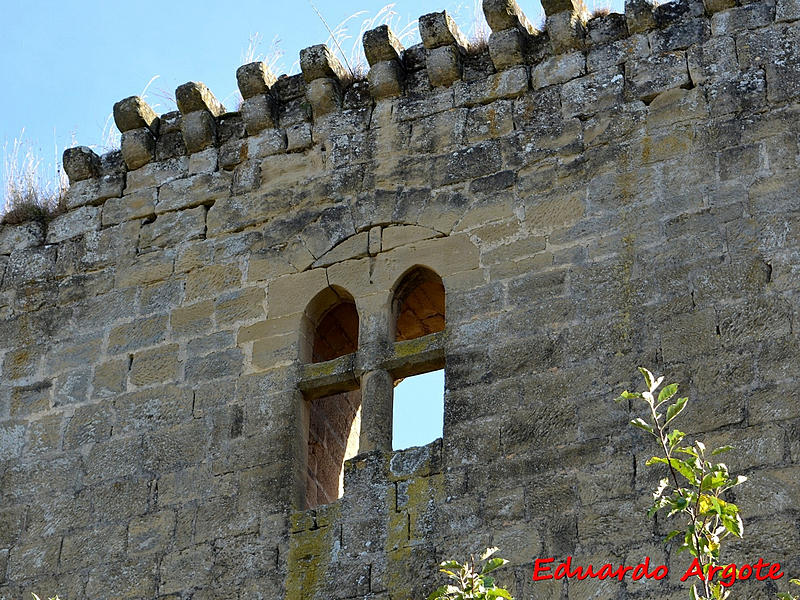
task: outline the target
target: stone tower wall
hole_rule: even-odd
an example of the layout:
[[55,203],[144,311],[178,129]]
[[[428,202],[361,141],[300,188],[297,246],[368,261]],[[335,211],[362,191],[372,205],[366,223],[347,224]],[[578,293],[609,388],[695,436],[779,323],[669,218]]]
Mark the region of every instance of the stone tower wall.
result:
[[[713,444],[735,443],[729,466],[751,478],[734,497],[746,517],[746,540],[731,546],[730,561],[781,560],[787,573],[800,574],[800,421],[798,319],[800,303],[800,6],[797,1],[680,0],[659,6],[628,0],[624,13],[586,19],[584,7],[562,0],[545,0],[546,31],[536,33],[512,2],[483,1],[492,34],[487,48],[470,48],[444,14],[428,14],[419,21],[423,44],[403,50],[385,27],[366,34],[369,80],[353,82],[323,46],[301,54],[302,75],[276,79],[258,64],[240,68],[241,110],[228,113],[200,83],[177,89],[179,111],[158,117],[136,97],[114,107],[123,150],[99,157],[84,147],[66,152],[69,210],[49,223],[0,227],[0,600],[58,593],[64,598],[219,599],[249,598],[407,600],[433,589],[438,561],[496,544],[513,563],[501,576],[517,598],[684,598],[680,576],[688,561],[661,541],[670,524],[644,515],[656,477],[644,465],[652,450],[627,424],[633,413],[611,399],[633,381],[636,365],[649,365],[678,381],[694,400],[694,422],[681,427]],[[304,510],[310,399],[358,389],[361,396],[359,454],[345,463],[343,498]],[[446,374],[444,438],[420,449],[390,451],[392,380],[443,366]],[[404,273],[421,265],[441,276],[446,293],[445,331],[395,343],[393,294]],[[534,557],[567,557],[580,562],[637,564],[644,556],[673,567],[667,582],[531,581]],[[359,314],[358,351],[326,362],[308,362],[315,311],[350,296]],[[740,597],[771,598],[772,583],[740,586]]]

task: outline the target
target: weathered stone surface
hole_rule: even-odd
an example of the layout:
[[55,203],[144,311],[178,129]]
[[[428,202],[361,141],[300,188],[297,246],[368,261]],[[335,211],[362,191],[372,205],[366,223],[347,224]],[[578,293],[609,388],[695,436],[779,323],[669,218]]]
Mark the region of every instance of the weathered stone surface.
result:
[[514,28],[528,32],[533,32],[533,27],[519,7],[516,0],[484,0],[482,3],[483,12],[489,25],[493,32],[497,32]]
[[460,52],[456,46],[449,45],[435,48],[429,51],[426,61],[428,77],[430,82],[433,87],[448,86],[457,80],[461,78],[462,69]]
[[42,244],[44,240],[44,228],[42,224],[38,222],[30,222],[19,225],[5,225],[0,228],[0,254],[10,254],[14,251],[34,247]]
[[100,207],[95,207],[85,206],[66,213],[57,217],[49,223],[47,231],[47,243],[51,244],[60,242],[99,228],[100,224]]
[[306,93],[306,97],[311,105],[313,113],[315,119],[339,109],[341,107],[342,99],[340,84],[335,79],[329,78],[318,78],[309,82]]
[[131,130],[143,128],[149,128],[154,135],[158,133],[158,117],[149,105],[140,96],[131,96],[115,103],[113,109],[113,116],[118,129],[123,133]]
[[445,11],[437,13],[431,13],[424,15],[419,18],[419,29],[423,44],[426,49],[431,50],[445,46],[452,45],[463,48],[467,48],[470,45],[450,15]]
[[257,95],[267,94],[276,81],[275,77],[272,73],[267,64],[261,61],[257,61],[240,66],[237,70],[236,75],[238,87],[243,98],[246,100]]
[[142,128],[127,130],[122,133],[122,154],[128,170],[136,170],[152,161],[155,154],[155,139],[150,129],[146,127]]
[[658,94],[668,89],[690,86],[691,82],[689,75],[686,56],[685,52],[670,52],[657,56],[627,62],[625,66],[625,76],[628,83],[627,92],[631,97],[649,101]]
[[66,149],[63,154],[62,163],[71,183],[95,177],[99,174],[100,164],[99,158],[94,151],[87,147],[82,146]]
[[493,64],[496,70],[501,71],[519,65],[524,64],[525,60],[526,43],[527,41],[525,34],[518,29],[514,28],[497,31],[493,31],[490,35],[488,43],[490,56]]
[[365,55],[370,66],[371,67],[380,62],[393,61],[399,61],[404,49],[402,44],[391,30],[388,25],[381,25],[380,27],[365,31],[362,38]]
[[216,122],[211,112],[203,110],[188,113],[184,113],[181,123],[181,133],[188,153],[198,152],[208,147],[214,143],[216,139]]
[[300,65],[304,79],[307,84],[317,79],[333,79],[338,81],[344,79],[347,73],[344,67],[336,57],[324,44],[320,44],[301,50],[300,55]]
[[375,99],[379,99],[398,96],[402,95],[402,69],[398,61],[385,61],[373,64],[368,73],[368,80],[370,88],[370,92]]
[[212,113],[211,116],[218,117],[226,112],[225,107],[218,101],[207,87],[201,82],[189,82],[176,88],[175,95],[176,103],[182,115],[187,115],[191,113],[200,111]]
[[272,97],[266,94],[257,94],[244,99],[240,109],[246,130],[249,136],[255,135],[262,130],[266,128],[271,128],[275,126],[274,112],[275,112]]

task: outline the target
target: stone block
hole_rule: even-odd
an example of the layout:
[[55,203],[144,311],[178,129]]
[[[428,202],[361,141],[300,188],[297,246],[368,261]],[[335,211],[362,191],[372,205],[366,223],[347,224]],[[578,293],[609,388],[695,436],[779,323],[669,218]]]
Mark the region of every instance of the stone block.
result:
[[248,158],[248,140],[240,140],[236,139],[225,143],[219,149],[219,168],[229,171]]
[[340,81],[346,78],[347,72],[345,68],[331,51],[323,43],[300,50],[300,65],[304,80],[307,84],[317,79],[332,79]]
[[[153,430],[173,427],[191,420],[192,398],[192,390],[170,385],[160,387],[154,387],[119,395],[114,399],[113,404],[118,419],[113,431],[114,436],[125,436],[146,430]],[[135,436],[114,440],[122,455],[125,444],[137,446],[136,455],[141,456],[141,443]],[[139,469],[144,465],[141,459],[124,469],[125,473]],[[114,465],[105,465],[112,470]],[[113,450],[109,447],[109,452]]]
[[253,159],[263,158],[267,156],[271,156],[285,151],[287,146],[286,133],[282,130],[270,128],[265,130],[258,134],[248,138],[246,156]]
[[276,126],[274,101],[270,95],[264,94],[258,94],[247,98],[243,101],[240,110],[246,131],[249,136],[255,135],[261,131],[268,128],[272,128]]
[[374,63],[371,67],[368,73],[368,81],[371,95],[377,100],[401,95],[403,90],[402,83],[402,67],[398,61],[392,60]]
[[215,306],[215,323],[221,328],[240,322],[266,318],[265,306],[265,290],[259,287],[251,287],[223,295],[216,299]]
[[382,62],[399,61],[404,49],[401,43],[391,30],[388,25],[381,25],[376,28],[364,32],[362,39],[365,55],[370,67]]
[[111,397],[125,390],[127,376],[129,369],[129,361],[127,357],[123,359],[107,361],[97,365],[94,371],[94,378],[92,384],[94,396],[102,398]]
[[731,35],[744,30],[762,28],[772,23],[775,7],[770,3],[756,2],[714,14],[711,21],[711,32],[712,36]]
[[208,205],[219,199],[229,195],[232,177],[229,173],[218,172],[214,173],[204,173],[163,184],[158,191],[158,196],[155,208],[157,214],[194,207],[204,204]]
[[48,244],[54,244],[100,228],[100,207],[84,206],[56,217],[49,223],[46,240]]
[[314,117],[316,119],[322,116],[340,109],[342,101],[341,88],[337,80],[330,78],[317,78],[308,83],[306,94],[307,99],[311,105]]
[[102,225],[105,227],[136,219],[147,217],[155,213],[155,206],[157,191],[155,188],[145,188],[120,198],[109,198],[104,204],[102,210]]
[[151,162],[155,155],[155,138],[149,128],[144,127],[126,131],[122,133],[121,139],[122,155],[128,169],[132,171],[138,169]]
[[482,4],[483,12],[488,24],[493,32],[497,32],[505,30],[515,29],[528,32],[533,32],[533,27],[518,5],[516,0],[483,0]]
[[196,357],[188,360],[186,364],[186,379],[196,382],[211,380],[237,376],[242,373],[243,361],[243,356],[241,350],[237,348],[213,353],[202,357]]
[[148,164],[141,168],[128,173],[126,181],[125,194],[128,194],[143,188],[156,187],[179,178],[187,176],[188,170],[188,158],[184,157],[179,157]]
[[588,42],[593,46],[614,42],[626,38],[628,35],[627,27],[624,14],[616,13],[609,13],[609,14],[597,16],[590,19],[587,24],[587,28]]
[[33,247],[41,245],[44,241],[44,228],[42,224],[36,221],[32,221],[18,225],[4,225],[0,227],[0,255],[6,255],[10,254],[14,251]]
[[148,128],[156,136],[158,132],[158,117],[149,105],[140,96],[131,96],[115,103],[113,107],[113,114],[115,122],[119,131],[123,133],[132,130],[143,128]]
[[496,70],[502,71],[525,63],[525,54],[527,38],[525,34],[516,28],[498,31],[494,31],[490,34],[488,44],[490,57]]
[[255,96],[260,95],[267,94],[276,81],[275,77],[265,62],[257,61],[240,66],[236,71],[237,82],[242,98],[246,100]]
[[130,383],[136,386],[145,386],[174,381],[178,375],[181,363],[178,356],[178,344],[169,345],[161,346],[148,350],[140,351],[133,354],[129,377]]
[[87,147],[83,146],[78,147],[69,148],[64,151],[62,158],[62,165],[69,178],[70,184],[83,180],[99,176],[100,164],[100,159],[94,151]]
[[660,93],[669,89],[680,87],[687,87],[691,85],[688,68],[686,53],[679,51],[626,62],[625,67],[625,78],[627,85],[626,93],[633,99],[640,99],[648,102]]
[[703,3],[706,13],[710,15],[732,8],[736,5],[736,0],[703,0]]
[[575,50],[584,49],[586,32],[582,20],[570,11],[566,11],[547,16],[546,27],[553,50],[557,54]]
[[179,211],[159,214],[154,222],[141,226],[139,242],[139,250],[145,252],[152,249],[173,247],[190,240],[202,238],[205,232],[205,224],[206,208],[201,205],[195,208]]
[[[312,130],[310,123],[301,123],[286,128],[286,151],[291,152],[304,150],[308,148],[313,144]],[[316,80],[315,83],[330,80]]]
[[800,0],[778,0],[776,6],[776,13],[775,18],[776,22],[781,22],[792,21],[800,19]]
[[185,300],[190,301],[201,298],[215,296],[225,290],[239,285],[242,280],[242,273],[240,267],[234,264],[226,265],[210,265],[191,272],[187,277],[185,291]]
[[551,85],[559,84],[576,78],[586,74],[586,60],[583,52],[575,52],[568,54],[562,54],[554,56],[543,61],[532,70],[531,78],[533,88],[537,89]]
[[423,44],[426,49],[431,50],[446,46],[456,46],[462,48],[466,48],[470,45],[466,38],[460,31],[454,20],[446,11],[435,13],[431,13],[421,16],[418,21],[420,34]]
[[214,308],[213,302],[209,300],[174,309],[170,316],[170,320],[171,330],[173,338],[189,337],[193,337],[205,334],[212,326],[211,319]]
[[54,382],[53,388],[52,403],[54,407],[82,403],[88,401],[88,390],[90,379],[88,370],[77,370],[60,375]]
[[521,96],[528,90],[529,84],[528,69],[524,66],[518,66],[490,76],[486,79],[473,82],[456,82],[455,87],[455,102],[457,106],[470,106],[490,102],[497,99],[514,98]]
[[217,171],[218,165],[219,149],[212,147],[193,154],[189,158],[188,170],[189,175],[204,174],[209,174]]
[[564,115],[570,117],[581,115],[590,115],[600,111],[608,110],[622,103],[622,94],[625,83],[625,78],[617,66],[603,71],[599,71],[577,79],[569,81],[562,86],[561,93]]
[[140,319],[115,327],[110,331],[108,341],[108,352],[112,354],[122,353],[157,344],[166,338],[167,318],[164,314]]
[[207,87],[201,82],[189,82],[178,87],[175,92],[176,103],[181,113],[184,117],[189,114],[195,112],[208,112],[214,117],[218,117],[227,112],[224,106],[218,101]]
[[133,519],[128,526],[127,540],[128,553],[137,554],[156,552],[162,552],[170,547],[172,540],[172,534],[174,530],[176,521],[175,511],[170,510],[163,510],[156,513],[146,515]]
[[654,5],[648,0],[625,0],[625,18],[629,35],[630,34],[645,32],[655,28]]
[[462,77],[461,53],[458,48],[452,45],[436,47],[429,51],[426,60],[427,73],[431,86],[436,87],[445,86],[449,86]]
[[185,113],[181,122],[181,131],[188,154],[198,152],[214,144],[216,139],[216,122],[212,114],[207,111],[196,111],[189,113]]

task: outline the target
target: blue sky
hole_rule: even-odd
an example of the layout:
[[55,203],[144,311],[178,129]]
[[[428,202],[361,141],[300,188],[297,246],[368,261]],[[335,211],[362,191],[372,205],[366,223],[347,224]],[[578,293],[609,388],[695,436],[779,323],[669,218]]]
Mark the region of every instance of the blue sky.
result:
[[[155,76],[147,91],[147,99],[159,114],[175,108],[169,99],[177,86],[190,80],[203,81],[231,109],[237,108],[235,70],[242,62],[252,36],[258,34],[262,40],[255,53],[271,55],[274,40],[284,55],[278,60],[279,72],[296,72],[299,49],[326,41],[329,34],[307,0],[288,2],[240,1],[232,5],[196,0],[163,3],[147,0],[126,4],[90,0],[56,1],[34,0],[5,0],[4,5],[4,34],[0,40],[0,76],[4,93],[0,95],[0,141],[11,144],[24,131],[24,138],[42,158],[49,175],[55,157],[72,144],[89,145],[102,152],[108,129],[117,132],[110,117],[113,103],[127,96],[140,94]],[[466,33],[481,16],[480,3],[473,0],[403,0],[393,3],[395,30],[425,13],[448,9]],[[388,4],[383,0],[317,0],[314,4],[332,28],[360,10],[364,12],[347,23],[352,38],[345,47],[352,47],[362,22],[373,17]],[[531,21],[542,15],[539,0],[518,0]],[[408,39],[408,46],[419,39]]]

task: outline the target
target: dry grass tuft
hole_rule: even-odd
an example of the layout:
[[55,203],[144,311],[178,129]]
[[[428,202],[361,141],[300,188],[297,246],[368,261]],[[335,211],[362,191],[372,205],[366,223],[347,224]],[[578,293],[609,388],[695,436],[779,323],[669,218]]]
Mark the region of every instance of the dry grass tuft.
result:
[[611,8],[607,6],[598,7],[593,10],[590,15],[590,18],[602,17],[611,14]]
[[10,148],[7,141],[3,147],[3,203],[0,212],[0,223],[10,225],[19,224],[29,221],[38,221],[45,224],[56,216],[65,212],[65,193],[68,186],[66,175],[60,165],[60,161],[57,155],[54,164],[58,166],[51,177],[45,177],[42,172],[43,164],[42,159],[29,142],[23,140],[24,131],[13,142]]

